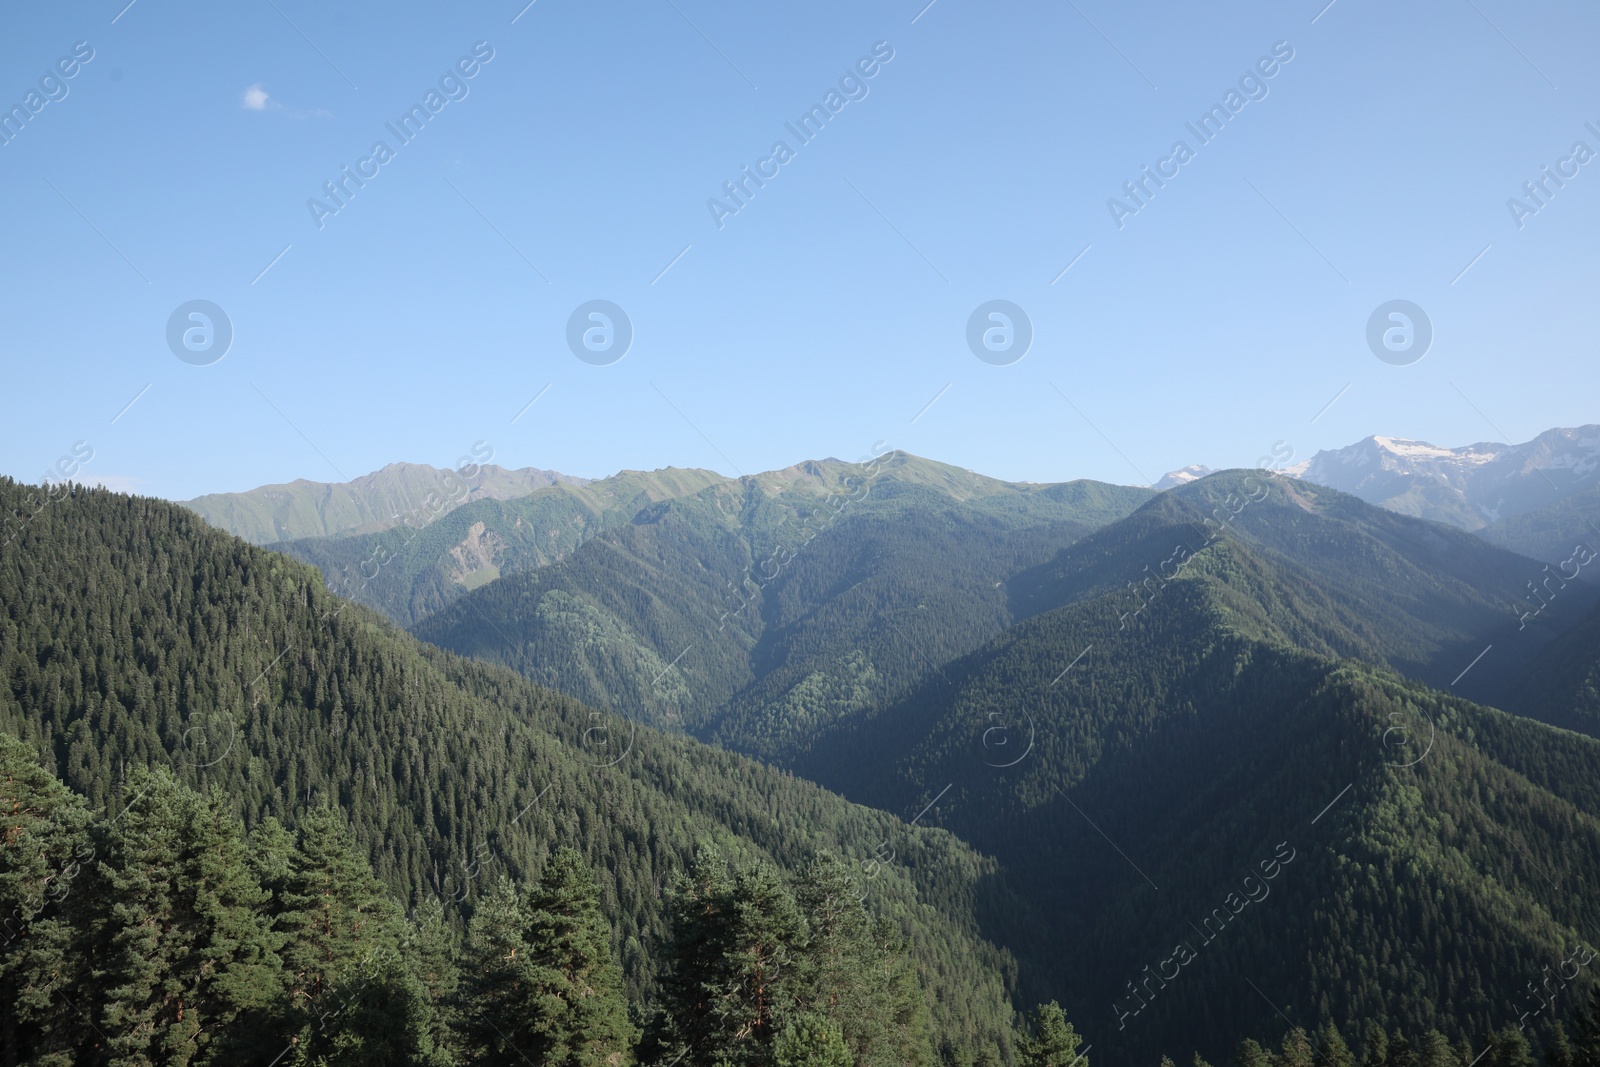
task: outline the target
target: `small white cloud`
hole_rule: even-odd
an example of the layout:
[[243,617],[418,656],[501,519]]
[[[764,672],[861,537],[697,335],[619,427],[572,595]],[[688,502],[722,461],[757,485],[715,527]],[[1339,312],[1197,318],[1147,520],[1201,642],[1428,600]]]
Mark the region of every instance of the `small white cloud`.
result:
[[248,110],[275,113],[294,120],[319,119],[333,119],[333,114],[325,109],[317,108],[308,110],[290,109],[269,94],[258,81],[243,91],[241,99],[241,108]]

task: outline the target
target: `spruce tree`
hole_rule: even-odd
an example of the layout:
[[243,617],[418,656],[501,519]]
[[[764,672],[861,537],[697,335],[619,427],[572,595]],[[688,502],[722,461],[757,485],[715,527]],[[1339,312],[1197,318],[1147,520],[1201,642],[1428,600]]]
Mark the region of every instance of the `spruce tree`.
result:
[[760,862],[736,875],[727,948],[712,1011],[720,1016],[741,1059],[758,1063],[792,1008],[794,992],[803,977],[796,969],[802,965],[806,925],[793,897],[770,865]]
[[1419,1067],[1416,1053],[1407,1037],[1397,1028],[1391,1032],[1388,1047],[1388,1067]]
[[788,1020],[774,1042],[772,1061],[773,1067],[859,1067],[852,1056],[842,1031],[838,1024],[817,1013],[799,1013]]
[[1520,1029],[1509,1025],[1491,1035],[1491,1050],[1485,1060],[1487,1067],[1536,1067],[1528,1039]]
[[859,1067],[875,1065],[883,1058],[895,1064],[891,990],[875,937],[873,922],[859,900],[856,881],[842,861],[826,853],[808,865],[796,887],[796,898],[806,918],[810,938],[806,955],[805,991],[803,998],[819,1016],[837,1024]]
[[686,873],[678,877],[668,897],[668,937],[662,952],[664,964],[661,1003],[640,1052],[645,1062],[677,1060],[692,1065],[715,1063],[715,1051],[725,1040],[720,1018],[713,1013],[713,1001],[720,991],[725,939],[731,920],[732,882],[725,857],[714,845],[702,845]]
[[1419,1048],[1419,1056],[1421,1067],[1465,1067],[1460,1062],[1454,1049],[1444,1035],[1435,1029],[1430,1029],[1422,1038]]
[[527,908],[525,940],[532,957],[533,1054],[537,1061],[555,1067],[618,1067],[631,1061],[630,1051],[637,1034],[628,1018],[620,971],[612,957],[610,927],[600,910],[598,886],[580,854],[571,848],[559,848],[552,857]]
[[1077,1052],[1082,1041],[1058,1004],[1053,1001],[1038,1007],[1032,1014],[1030,1032],[1022,1035],[1017,1043],[1022,1067],[1069,1067],[1081,1061],[1083,1067],[1087,1067],[1088,1061]]
[[436,897],[429,896],[416,910],[404,934],[402,955],[430,1010],[428,1019],[423,1024],[426,1038],[423,1059],[433,1067],[449,1067],[457,1062],[457,1031],[459,1023],[456,1005],[460,982],[456,937],[446,918],[442,902]]
[[1570,1030],[1570,1037],[1574,1067],[1600,1067],[1600,983],[1592,987],[1588,1007],[1575,1013]]
[[89,1036],[89,1028],[74,1004],[79,994],[74,984],[83,977],[84,963],[78,918],[84,910],[79,878],[94,853],[88,838],[89,813],[83,801],[40,766],[34,747],[0,733],[0,999],[0,1053],[7,1063],[26,1062],[63,1067],[73,1061],[73,1049]]
[[359,1066],[406,1062],[416,1056],[420,1042],[417,1030],[421,991],[399,959],[399,911],[372,874],[366,859],[357,852],[341,813],[320,807],[305,813],[298,824],[298,842],[283,891],[279,925],[288,938],[281,952],[288,974],[289,1011],[286,1032],[293,1053],[282,1062],[289,1065],[335,1063]]
[[1330,1022],[1325,1022],[1317,1029],[1314,1046],[1317,1050],[1316,1061],[1323,1067],[1355,1067],[1355,1057],[1338,1028]]
[[673,940],[668,952],[669,969],[663,983],[662,1012],[654,1036],[645,1044],[646,1055],[681,1055],[684,1064],[744,1066],[769,1063],[774,1039],[806,994],[806,922],[793,896],[770,867],[762,862],[738,871],[730,880],[725,859],[711,848],[701,852],[671,898]]
[[462,1040],[469,1062],[492,1067],[526,1062],[532,1055],[521,1046],[528,1044],[528,1036],[519,1032],[515,1020],[531,1019],[533,987],[531,971],[532,952],[526,941],[522,893],[511,879],[503,875],[477,905],[468,930],[460,1008]]
[[1239,1067],[1271,1067],[1272,1057],[1254,1038],[1245,1038],[1239,1045],[1235,1053],[1234,1058]]
[[1314,1067],[1316,1055],[1309,1036],[1303,1028],[1294,1027],[1284,1037],[1280,1050],[1273,1058],[1273,1067]]
[[260,909],[267,896],[251,873],[245,854],[242,829],[214,798],[204,798],[162,770],[133,774],[124,791],[122,812],[101,831],[103,859],[97,866],[92,892],[110,905],[96,916],[93,935],[99,962],[94,977],[100,1002],[99,1021],[111,1065],[171,1064],[176,1067],[209,1060],[213,1045],[243,1013],[269,1011],[280,993],[278,943]]
[[1564,1026],[1558,1021],[1553,1023],[1544,1044],[1542,1059],[1542,1067],[1574,1067],[1574,1052]]

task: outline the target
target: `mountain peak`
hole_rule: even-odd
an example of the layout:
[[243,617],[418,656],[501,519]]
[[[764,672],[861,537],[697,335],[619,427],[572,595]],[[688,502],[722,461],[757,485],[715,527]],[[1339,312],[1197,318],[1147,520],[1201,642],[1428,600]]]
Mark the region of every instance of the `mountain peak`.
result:
[[1202,478],[1214,472],[1207,466],[1199,464],[1191,464],[1177,470],[1168,472],[1150,487],[1157,491],[1166,491]]
[[1482,442],[1449,449],[1424,441],[1375,434],[1341,449],[1319,451],[1310,459],[1285,470],[1290,476],[1338,489],[1397,512],[1475,530],[1493,522],[1540,508],[1595,481],[1600,469],[1600,427],[1592,426],[1571,429],[1553,429],[1522,445]]

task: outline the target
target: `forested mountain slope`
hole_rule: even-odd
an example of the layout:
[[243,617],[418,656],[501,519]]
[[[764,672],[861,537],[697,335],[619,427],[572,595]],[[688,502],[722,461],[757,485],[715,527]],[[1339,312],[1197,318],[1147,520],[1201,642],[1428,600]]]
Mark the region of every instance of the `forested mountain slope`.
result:
[[1307,650],[1385,665],[1435,686],[1449,686],[1489,643],[1496,647],[1461,680],[1459,692],[1494,702],[1542,647],[1584,614],[1598,590],[1576,586],[1541,614],[1529,586],[1547,577],[1542,564],[1495,547],[1466,532],[1387,511],[1333,489],[1270,474],[1228,470],[1163,494],[1125,519],[1094,531],[1047,563],[1015,577],[1008,586],[1015,613],[1021,617],[1104,594],[1120,598],[1121,610],[1137,617],[1142,603],[1208,545],[1224,537],[1249,546],[1252,559],[1271,576],[1239,590],[1233,605],[1243,615],[1275,612],[1284,635]]
[[[1131,610],[1125,593],[1093,597],[1035,616],[926,679],[914,695],[819,740],[795,769],[870,804],[923,792],[942,796],[931,820],[1000,858],[1052,920],[1036,934],[1057,964],[1032,997],[1058,996],[1102,1058],[1135,1063],[1187,1046],[1184,1034],[1269,1032],[1287,1017],[1310,1028],[1327,1019],[1351,1032],[1366,1021],[1418,1031],[1436,1027],[1456,1039],[1515,1021],[1526,981],[1563,958],[1574,939],[1593,944],[1600,880],[1600,742],[1481,707],[1369,666],[1296,648],[1318,634],[1318,604],[1297,601],[1299,582],[1240,539],[1224,534]],[[1209,1058],[1231,1050],[1198,1045]]]
[[1561,635],[1530,664],[1517,684],[1509,688],[1505,706],[1521,714],[1561,727],[1600,737],[1600,608],[1595,608],[1577,625]]
[[[1499,520],[1477,531],[1478,535],[1489,542],[1544,562],[1558,565],[1570,559],[1584,560],[1589,553],[1600,552],[1600,486],[1594,486],[1565,497],[1540,509]],[[1591,582],[1600,581],[1585,562],[1583,578]]]
[[[1005,482],[899,452],[886,452],[865,462],[811,461],[777,471],[733,479],[702,470],[629,471],[579,487],[560,486],[511,501],[483,501],[464,506],[419,533],[404,527],[368,536],[310,539],[273,546],[321,568],[331,588],[343,590],[408,627],[497,577],[530,571],[565,557],[594,536],[637,522],[656,522],[662,502],[698,498],[748,546],[758,566],[847,511],[858,513],[878,510],[871,498],[879,486],[916,487],[931,504],[953,511],[977,510],[1020,525],[1060,518],[1093,526],[1123,515],[1151,495],[1148,490],[1081,481],[1048,486]],[[750,576],[757,584],[766,584],[757,565]]]
[[422,513],[383,531],[362,535],[286,541],[271,547],[320,568],[329,588],[374,609],[405,626],[447,606],[464,593],[508,572],[532,569],[564,556],[603,530],[627,523],[641,508],[727,481],[712,471],[669,469],[650,472],[629,471],[582,485],[556,485],[513,499],[486,499],[469,502],[441,516]]
[[695,729],[728,745],[767,755],[799,742],[824,721],[898,694],[942,660],[966,652],[1010,622],[1003,580],[1150,497],[1148,491],[1083,482],[1029,488],[993,482],[899,454],[888,454],[874,468],[818,467],[836,479],[827,495],[774,488],[753,478],[654,505],[593,539],[559,562],[491,583],[413,628],[417,635],[449,649],[509,665],[554,688],[649,722]]
[[[0,559],[0,729],[35,746],[94,810],[106,811],[139,767],[169,767],[185,783],[218,789],[252,827],[271,814],[291,823],[305,807],[331,802],[344,810],[377,875],[411,908],[442,897],[448,909],[471,908],[497,873],[527,874],[553,844],[572,844],[596,867],[631,993],[648,996],[656,979],[650,953],[662,932],[659,894],[702,843],[717,842],[735,857],[765,857],[790,870],[825,848],[860,862],[889,847],[900,859],[862,868],[870,906],[904,929],[930,992],[936,1028],[952,1047],[1001,1038],[1010,1014],[1005,988],[1015,965],[985,937],[979,923],[1031,914],[1000,870],[945,832],[909,826],[893,816],[846,803],[823,789],[740,757],[596,712],[503,669],[468,661],[420,644],[371,612],[328,595],[316,570],[223,534],[174,504],[77,487],[34,513]],[[27,488],[0,481],[0,510],[21,511]],[[914,812],[924,799],[911,796],[901,810]]]

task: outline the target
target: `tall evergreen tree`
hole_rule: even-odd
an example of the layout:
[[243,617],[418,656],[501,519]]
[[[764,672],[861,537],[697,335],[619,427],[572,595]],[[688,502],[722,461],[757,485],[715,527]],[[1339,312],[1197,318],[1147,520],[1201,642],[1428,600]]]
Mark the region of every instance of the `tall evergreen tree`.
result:
[[838,1024],[817,1013],[798,1013],[788,1020],[774,1042],[772,1061],[773,1067],[857,1067],[857,1061],[853,1059],[842,1030]]
[[1355,1067],[1355,1057],[1338,1028],[1330,1022],[1325,1022],[1317,1029],[1314,1046],[1317,1050],[1317,1063],[1326,1067]]
[[1509,1025],[1490,1035],[1490,1050],[1485,1059],[1486,1067],[1536,1067],[1529,1041],[1521,1029]]
[[529,1054],[521,1047],[529,1041],[514,1021],[528,1019],[532,1014],[531,950],[526,941],[522,895],[510,877],[502,876],[476,907],[468,930],[460,1012],[463,1041],[470,1061],[490,1067],[526,1062]]
[[1543,1047],[1542,1067],[1574,1067],[1574,1052],[1565,1028],[1558,1020],[1551,1026]]
[[72,1063],[74,1050],[90,1033],[75,1005],[74,981],[82,977],[85,964],[76,916],[81,914],[81,899],[72,898],[84,866],[94,854],[87,833],[90,817],[84,802],[39,765],[34,747],[0,733],[0,1002],[7,1008],[0,1015],[0,1054],[7,1065],[26,1062],[57,1067]]
[[405,932],[402,947],[402,955],[431,1012],[425,1035],[424,1060],[432,1067],[450,1067],[457,1062],[458,997],[460,978],[455,935],[448,923],[440,899],[430,896],[419,905]]
[[1570,1030],[1570,1040],[1572,1048],[1574,1067],[1600,1067],[1600,983],[1592,987],[1588,1005],[1575,1013]]
[[612,957],[610,928],[600,910],[598,889],[591,873],[578,851],[562,847],[554,853],[526,909],[526,944],[531,955],[530,996],[533,1017],[525,1021],[531,1031],[531,1055],[550,1067],[616,1067],[631,1061],[631,1050],[636,1034],[628,1018],[620,971]]
[[399,959],[399,911],[373,875],[367,862],[356,850],[342,815],[331,808],[316,808],[299,819],[298,841],[282,894],[283,912],[278,921],[288,939],[281,952],[288,972],[288,1040],[293,1050],[285,1065],[341,1064],[359,1066],[408,1062],[419,1053],[422,993]]
[[1435,1029],[1431,1029],[1423,1036],[1419,1049],[1419,1056],[1421,1067],[1465,1067],[1458,1058],[1455,1051],[1444,1034]]
[[804,983],[802,999],[825,1018],[837,1024],[858,1067],[900,1067],[929,1062],[932,1056],[921,989],[907,967],[898,935],[891,925],[877,926],[860,900],[858,883],[842,860],[827,852],[808,865],[797,884],[796,898],[806,918],[809,936],[803,971],[795,976]]
[[1087,1067],[1088,1061],[1079,1052],[1082,1041],[1058,1004],[1052,1001],[1037,1008],[1031,1015],[1029,1032],[1022,1035],[1018,1042],[1021,1064],[1025,1067],[1071,1067],[1081,1061],[1082,1067]]
[[251,874],[245,855],[242,826],[213,799],[200,796],[164,770],[134,773],[125,787],[122,812],[100,832],[102,852],[90,890],[110,903],[94,920],[99,1025],[113,1067],[142,1067],[151,1063],[182,1065],[210,1061],[214,1043],[243,1012],[269,1010],[279,991],[278,941],[259,909],[268,897]]
[[669,952],[670,967],[663,984],[662,1021],[647,1050],[668,1049],[683,1056],[684,1064],[741,1066],[768,1063],[774,1039],[805,994],[806,922],[792,895],[769,866],[759,863],[729,875],[725,859],[712,848],[699,854],[687,877],[680,882],[671,900],[673,939]]
[[636,1032],[629,1019],[620,970],[612,956],[610,927],[601,912],[597,885],[586,863],[575,850],[564,848],[555,851],[534,891],[526,895],[509,879],[503,877],[479,905],[470,925],[463,1011],[466,1042],[476,1063],[495,1065],[533,1062],[558,1067],[618,1067],[631,1062]]
[[687,872],[677,879],[668,898],[669,933],[661,955],[665,965],[661,1001],[641,1051],[646,1061],[678,1059],[688,1064],[712,1064],[712,1049],[721,1045],[724,1037],[720,1018],[713,1014],[713,1000],[719,990],[724,938],[730,921],[732,885],[727,860],[715,845],[706,844],[697,852]]

